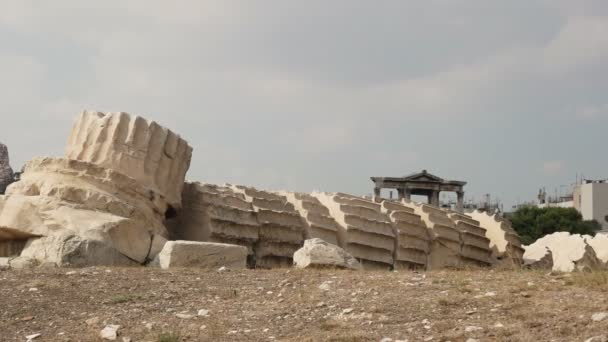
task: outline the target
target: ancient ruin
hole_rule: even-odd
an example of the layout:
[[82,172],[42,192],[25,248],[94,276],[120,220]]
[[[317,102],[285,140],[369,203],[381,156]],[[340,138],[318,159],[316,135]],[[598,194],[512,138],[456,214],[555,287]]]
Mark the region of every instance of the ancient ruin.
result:
[[189,167],[192,153],[192,149],[185,140],[181,139],[178,135],[152,121],[148,121],[138,116],[132,117],[128,114],[123,112],[111,113],[103,113],[91,111],[84,111],[80,115],[74,125],[66,149],[66,158],[83,161],[114,170],[138,181],[141,185],[162,196],[169,205],[178,208],[181,203],[181,196],[185,175]]
[[[60,266],[115,265],[133,265],[145,263],[159,253],[170,234],[162,223],[166,217],[181,205],[181,196],[173,196],[169,184],[175,184],[181,189],[184,182],[183,176],[189,165],[191,148],[178,136],[152,122],[123,113],[111,113],[83,112],[76,124],[67,149],[71,158],[38,158],[28,162],[24,168],[20,181],[9,186],[5,196],[0,196],[0,242],[27,240],[19,256],[40,263],[53,263]],[[148,175],[158,175],[153,184]],[[163,132],[161,136],[174,138],[158,139],[158,132]],[[117,165],[114,169],[106,166]]]
[[440,207],[439,198],[440,192],[455,192],[457,195],[457,201],[456,210],[462,213],[464,202],[464,186],[466,182],[461,181],[445,180],[437,176],[430,174],[425,169],[421,172],[402,177],[370,177],[374,184],[374,196],[379,198],[381,190],[385,188],[392,189],[396,189],[398,194],[398,200],[403,200],[410,201],[412,195],[421,195],[428,197],[427,203],[436,207]]
[[509,264],[514,265],[522,265],[524,251],[519,237],[512,227],[509,221],[501,217],[495,213],[491,214],[485,211],[476,210],[466,215],[479,223],[480,227],[486,230],[485,235],[489,240],[492,251],[492,257],[497,260],[504,261]]
[[340,193],[314,193],[313,195],[326,207],[339,225],[340,240],[344,249],[361,261],[364,268],[391,269],[394,262],[394,254],[396,243],[396,235],[388,215],[382,212],[380,204],[363,198]]
[[397,269],[426,269],[428,261],[428,256],[430,252],[430,247],[431,239],[425,225],[422,221],[420,216],[416,214],[413,209],[399,202],[385,200],[382,203],[382,211],[388,215],[394,226],[394,230],[397,237],[396,241],[394,257],[394,267]]
[[[85,111],[77,118],[68,141],[65,158],[36,158],[28,162],[19,181],[10,185],[0,200],[0,257],[11,257],[11,267],[27,267],[48,263],[61,266],[116,265],[145,265],[167,267],[216,267],[224,262],[238,268],[246,266],[264,268],[319,265],[371,269],[412,269],[431,270],[449,267],[478,266],[487,267],[499,260],[508,260],[515,265],[521,265],[523,258],[522,244],[506,219],[483,212],[465,214],[436,207],[439,191],[457,191],[460,199],[465,182],[446,181],[425,172],[398,179],[373,177],[378,188],[390,187],[399,189],[401,200],[371,199],[339,193],[305,193],[265,191],[242,185],[219,185],[184,181],[192,155],[192,148],[178,135],[154,122],[124,113],[104,113]],[[418,204],[407,199],[413,194],[428,194],[431,204]],[[594,245],[602,246],[608,242],[597,237]],[[548,260],[546,250],[538,259]],[[562,256],[554,251],[551,260]]]
[[1,143],[0,144],[0,195],[5,193],[6,187],[13,182],[14,176],[13,171],[10,165],[9,155],[7,146]]

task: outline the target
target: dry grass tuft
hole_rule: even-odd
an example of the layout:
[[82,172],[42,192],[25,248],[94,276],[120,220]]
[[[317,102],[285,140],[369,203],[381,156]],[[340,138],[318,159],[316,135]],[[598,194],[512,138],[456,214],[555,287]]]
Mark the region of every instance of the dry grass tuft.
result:
[[571,277],[565,281],[566,285],[572,285],[587,288],[600,290],[604,290],[608,289],[608,272],[604,271],[594,271],[592,272],[580,272],[572,273]]

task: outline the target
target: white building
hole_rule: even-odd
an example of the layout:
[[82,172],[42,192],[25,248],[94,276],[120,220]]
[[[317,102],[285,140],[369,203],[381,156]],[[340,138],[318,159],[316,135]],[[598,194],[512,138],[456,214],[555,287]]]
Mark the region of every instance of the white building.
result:
[[588,180],[575,187],[573,197],[574,206],[581,214],[584,220],[595,220],[601,224],[604,232],[608,232],[608,181],[604,180],[598,181],[590,181]]

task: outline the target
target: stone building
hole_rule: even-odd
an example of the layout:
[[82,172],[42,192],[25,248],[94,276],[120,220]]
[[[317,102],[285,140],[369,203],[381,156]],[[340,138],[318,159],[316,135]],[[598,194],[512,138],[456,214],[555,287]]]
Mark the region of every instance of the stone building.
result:
[[400,200],[404,199],[409,201],[412,195],[420,195],[427,196],[429,204],[436,207],[440,207],[439,200],[439,196],[440,192],[455,192],[457,195],[457,205],[456,210],[462,213],[464,201],[464,192],[463,187],[467,183],[463,181],[445,180],[426,171],[428,170],[422,170],[422,172],[412,174],[402,177],[370,177],[374,184],[374,197],[380,197],[381,188],[396,189]]

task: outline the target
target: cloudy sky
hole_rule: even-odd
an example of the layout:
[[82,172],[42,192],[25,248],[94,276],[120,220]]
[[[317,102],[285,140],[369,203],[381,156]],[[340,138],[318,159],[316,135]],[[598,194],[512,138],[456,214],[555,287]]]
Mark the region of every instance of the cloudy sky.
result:
[[509,204],[533,198],[541,185],[549,191],[574,182],[577,173],[590,178],[608,178],[608,159],[605,155],[608,123],[608,0],[454,0],[382,1],[328,0],[108,1],[56,0],[52,1],[0,0],[0,141],[8,145],[15,169],[34,156],[61,156],[73,118],[80,110],[123,111],[153,119],[184,136],[195,149],[189,179],[218,183],[233,182],[274,189],[343,191],[361,195],[371,193],[370,176],[398,176],[424,169],[445,178],[469,181],[466,197],[478,199],[487,192]]

